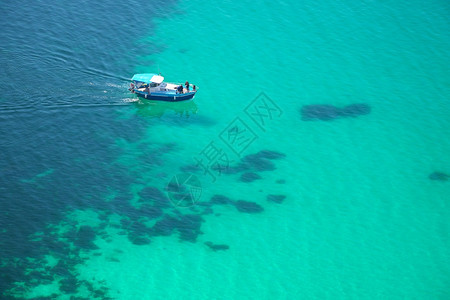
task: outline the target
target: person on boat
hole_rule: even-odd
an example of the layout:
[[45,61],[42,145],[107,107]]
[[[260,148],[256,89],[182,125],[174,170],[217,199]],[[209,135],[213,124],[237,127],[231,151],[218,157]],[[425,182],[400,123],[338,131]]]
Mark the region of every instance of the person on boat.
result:
[[177,93],[182,94],[183,92],[183,88],[181,84],[179,87],[178,85],[177,92]]
[[147,93],[149,93],[149,86],[148,85],[146,86],[144,91]]
[[185,82],[186,90],[188,93],[189,91],[189,82],[187,81]]
[[129,90],[134,93],[134,90],[135,86],[131,81]]
[[193,85],[193,91],[196,91],[196,85]]

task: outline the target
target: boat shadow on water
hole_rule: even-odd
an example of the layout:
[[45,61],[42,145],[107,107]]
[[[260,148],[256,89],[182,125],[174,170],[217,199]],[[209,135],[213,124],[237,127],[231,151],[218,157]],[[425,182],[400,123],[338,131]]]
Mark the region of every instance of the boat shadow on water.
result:
[[180,102],[170,102],[146,100],[139,100],[133,103],[137,108],[136,114],[142,117],[158,119],[158,122],[162,122],[170,125],[183,127],[192,125],[199,126],[208,127],[216,125],[217,123],[213,118],[198,112],[198,108],[196,103],[193,100]]
[[198,108],[194,100],[178,102],[169,102],[150,100],[144,100],[140,99],[134,103],[138,109],[137,114],[144,117],[161,118],[166,115],[173,115],[169,112],[174,112],[176,116],[183,118],[189,118],[197,113]]

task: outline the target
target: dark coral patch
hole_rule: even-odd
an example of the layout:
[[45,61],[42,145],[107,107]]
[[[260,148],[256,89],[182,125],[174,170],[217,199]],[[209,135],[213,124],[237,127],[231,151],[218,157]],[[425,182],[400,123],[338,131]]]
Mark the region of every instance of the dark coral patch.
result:
[[361,103],[357,104],[353,104],[346,106],[340,110],[339,115],[345,117],[356,117],[360,115],[365,115],[370,113],[371,109],[369,105]]
[[173,126],[178,126],[183,127],[195,125],[206,126],[212,126],[216,124],[216,120],[213,119],[201,114],[197,114],[196,113],[192,114],[189,114],[185,116],[187,117],[181,118],[175,114],[166,114],[162,117],[163,121],[167,121],[169,123]]
[[176,218],[166,215],[164,218],[156,222],[154,226],[151,229],[151,234],[155,236],[166,236],[171,235],[174,229],[176,229],[178,220]]
[[96,234],[93,228],[89,226],[81,226],[77,232],[75,237],[73,241],[75,246],[85,249],[89,249],[94,250],[99,248],[94,244],[95,237],[96,239]]
[[[40,271],[34,270],[30,272],[29,271],[28,275],[35,280],[39,280],[40,282],[44,282],[51,283],[54,279],[54,278],[51,273],[47,273]],[[51,269],[47,267],[46,267],[47,270]]]
[[144,236],[134,235],[135,234],[132,234],[128,235],[128,237],[131,242],[136,245],[144,245],[149,244],[151,243],[150,239]]
[[129,240],[134,244],[139,245],[149,244],[151,242],[148,238],[149,234],[151,233],[151,229],[148,227],[143,223],[139,221],[133,221],[135,222],[130,222],[128,226],[127,227]]
[[279,152],[267,150],[262,150],[257,153],[247,155],[241,159],[241,163],[235,168],[240,171],[252,170],[259,171],[271,171],[275,169],[275,164],[270,160],[280,159],[285,157],[285,154]]
[[135,221],[131,223],[131,224],[128,228],[129,231],[139,235],[144,235],[149,233],[149,228],[143,223],[139,221]]
[[107,208],[113,212],[121,215],[125,212],[128,214],[137,215],[139,214],[138,210],[133,206],[130,204],[130,200],[134,197],[129,193],[122,193],[109,202],[105,204],[106,208]]
[[56,265],[51,269],[51,273],[60,276],[64,276],[68,277],[71,276],[70,269],[71,267],[68,260],[64,259],[60,259]]
[[268,150],[262,150],[256,154],[261,158],[274,159],[278,159],[285,158],[286,155],[282,153],[274,151]]
[[187,207],[191,206],[196,203],[199,199],[201,195],[202,190],[200,181],[195,175],[188,173],[183,173],[177,175],[173,177],[167,186],[166,189],[173,205],[177,207]]
[[286,197],[285,195],[277,195],[269,194],[271,195],[267,195],[267,201],[278,203],[282,203]]
[[433,180],[442,181],[447,181],[450,177],[450,175],[446,174],[442,172],[436,172],[438,171],[434,172],[429,175],[429,179]]
[[202,170],[200,167],[200,166],[193,164],[189,164],[191,165],[188,165],[180,167],[180,170],[185,173],[191,173],[198,172]]
[[155,153],[161,155],[165,154],[174,150],[175,148],[176,150],[176,143],[172,143],[166,143],[157,148],[156,151],[152,151]]
[[62,279],[59,283],[61,291],[67,294],[71,294],[76,293],[78,288],[79,284],[78,280],[72,276]]
[[190,214],[186,215],[181,215],[178,217],[174,217],[167,215],[163,219],[158,221],[151,229],[151,234],[155,236],[164,236],[171,235],[174,231],[178,231],[180,239],[187,241],[195,242],[198,235],[202,233],[200,230],[201,224],[203,220],[200,215],[194,214]]
[[132,221],[129,219],[124,218],[120,220],[121,226],[125,228],[128,228],[130,225],[131,227]]
[[245,156],[234,166],[230,166],[218,168],[213,168],[214,170],[224,174],[234,174],[243,172],[254,171],[271,171],[277,168],[271,160],[279,159],[285,157],[285,154],[279,152],[268,150],[262,150],[257,153],[251,154]]
[[201,206],[206,207],[211,206],[211,203],[208,201],[200,201],[195,203],[197,207],[198,206]]
[[303,121],[316,120],[316,119],[325,121],[332,120],[340,116],[339,110],[338,108],[331,105],[306,105],[301,108],[301,112],[302,118]]
[[262,177],[256,173],[250,172],[246,172],[248,173],[243,173],[240,178],[241,181],[244,182],[251,182],[255,180],[261,179]]
[[192,199],[191,195],[187,190],[186,192],[180,193],[174,193],[172,197],[174,201],[175,200],[180,200],[178,201],[185,200],[189,200],[192,204]]
[[202,212],[202,214],[206,215],[211,214],[215,213],[214,212],[212,208],[210,207],[206,207]]
[[242,164],[238,165],[239,168],[243,170],[267,171],[272,171],[276,169],[276,168],[273,162],[269,160],[263,158],[255,157],[245,157]]
[[220,174],[234,174],[245,171],[249,169],[249,166],[245,164],[241,163],[240,163],[235,166],[224,166],[226,167],[215,165],[211,167],[212,169]]
[[241,200],[237,200],[239,201],[234,202],[235,207],[239,210],[238,211],[246,213],[259,213],[265,210],[264,209],[264,208],[258,204],[254,202],[247,201]]
[[265,157],[260,155],[261,152],[258,153],[245,156],[242,160],[242,161],[241,165],[240,163],[241,169],[253,169],[257,171],[270,171],[275,169],[275,165],[269,160]]
[[209,241],[208,241],[204,243],[206,245],[212,250],[214,251],[227,250],[229,249],[229,246],[224,244],[215,244]]
[[149,202],[154,206],[164,208],[171,207],[170,202],[168,198],[158,189],[154,187],[147,187],[145,188],[139,192],[140,200],[141,201],[145,202]]
[[225,196],[221,195],[215,195],[211,197],[210,202],[213,205],[222,205],[231,203],[232,201],[231,199]]
[[179,218],[179,223],[177,227],[178,230],[180,234],[180,239],[186,241],[195,242],[198,235],[202,233],[200,230],[201,226],[201,224],[204,220],[202,219],[200,215],[192,214],[188,215],[184,215]]
[[371,109],[369,105],[362,103],[356,103],[340,108],[336,107],[332,105],[325,105],[321,104],[317,105],[306,105],[302,107],[300,111],[303,121],[317,120],[328,121],[341,117],[345,118],[348,117],[356,117],[362,115],[366,115],[370,113]]
[[157,218],[163,215],[163,211],[161,207],[153,206],[150,205],[146,203],[140,207],[139,211],[147,217],[152,219]]

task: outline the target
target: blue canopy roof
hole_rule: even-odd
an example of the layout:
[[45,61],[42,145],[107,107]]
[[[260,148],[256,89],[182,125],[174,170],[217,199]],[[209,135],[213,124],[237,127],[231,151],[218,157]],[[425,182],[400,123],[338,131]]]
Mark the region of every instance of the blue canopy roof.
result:
[[152,83],[150,82],[161,83],[164,79],[165,78],[161,76],[153,73],[143,73],[141,74],[135,74],[132,78],[133,81],[138,81],[146,83]]

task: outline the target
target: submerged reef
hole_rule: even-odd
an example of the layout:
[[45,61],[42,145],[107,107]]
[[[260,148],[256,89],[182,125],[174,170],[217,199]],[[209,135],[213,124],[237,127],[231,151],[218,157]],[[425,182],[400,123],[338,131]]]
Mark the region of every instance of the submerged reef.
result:
[[[247,155],[241,158],[236,165],[224,167],[222,165],[219,170],[218,166],[211,168],[216,171],[219,171],[223,174],[235,174],[243,172],[250,172],[271,171],[276,169],[275,165],[272,160],[280,159],[285,157],[285,154],[279,152],[267,150],[263,150],[256,153]],[[183,169],[193,170],[194,169],[192,165],[184,166]]]
[[160,190],[155,187],[147,187],[142,190],[139,193],[140,198],[140,202],[146,202],[152,205],[153,206],[163,208],[171,207],[170,201]]
[[200,230],[201,224],[204,220],[200,215],[194,214],[189,214],[185,215],[181,215],[176,217],[167,215],[162,219],[157,222],[150,230],[150,235],[155,236],[166,236],[170,235],[175,231],[178,231],[180,240],[195,242],[198,235],[202,233]]
[[229,198],[225,196],[221,195],[213,195],[209,202],[213,205],[215,204],[219,205],[228,204],[232,203],[232,200]]
[[435,171],[429,175],[429,179],[439,181],[446,181],[450,179],[450,175],[447,174],[442,172]]
[[271,195],[267,195],[267,201],[278,203],[282,203],[286,197],[285,195],[277,195],[269,194]]
[[[215,195],[211,197],[210,201],[206,202],[199,202],[198,205],[202,207],[205,207],[202,214],[210,214],[213,212],[212,208],[216,205],[231,205],[235,207],[239,211],[245,213],[259,213],[264,211],[264,208],[260,205],[254,202],[242,200],[238,200],[236,201],[222,195]],[[274,200],[283,201],[276,197],[286,197],[282,195],[273,195],[277,198]]]
[[248,173],[243,173],[240,178],[241,181],[244,182],[251,182],[262,178],[261,176],[256,173],[250,172],[246,172]]
[[275,169],[275,166],[272,160],[280,159],[285,157],[285,154],[274,151],[262,150],[255,154],[250,154],[243,157],[238,165],[238,169],[246,171],[250,170],[259,171],[271,171]]
[[310,105],[306,105],[302,107],[300,111],[303,121],[320,120],[324,121],[328,121],[339,118],[356,117],[369,114],[372,111],[369,105],[362,103],[355,103],[341,108],[331,105],[324,104]]
[[208,241],[203,244],[207,245],[211,250],[215,251],[224,250],[228,250],[229,248],[229,246],[224,244],[215,244],[209,241]]
[[[285,154],[276,151],[266,150],[262,150],[256,153],[249,154],[241,158],[236,164],[223,166],[223,165],[214,164],[211,168],[211,170],[220,174],[237,174],[241,173],[239,180],[243,182],[249,182],[263,178],[256,172],[271,171],[277,169],[273,161],[279,159],[286,158]],[[190,164],[180,167],[180,171],[191,173],[203,172],[203,169],[197,165]],[[281,179],[279,183],[283,183],[286,181]]]
[[353,104],[343,107],[345,108],[340,109],[340,116],[345,117],[356,117],[362,115],[366,115],[370,113],[371,109],[369,105],[360,103],[356,103],[358,104]]
[[238,211],[246,213],[259,213],[265,210],[264,209],[264,208],[258,204],[254,202],[247,201],[241,200],[237,200],[239,201],[234,202],[234,205]]
[[314,119],[322,120],[326,121],[334,119],[339,117],[339,110],[337,107],[330,105],[306,105],[308,106],[303,106],[301,109],[302,120],[306,121],[311,120],[316,120]]

